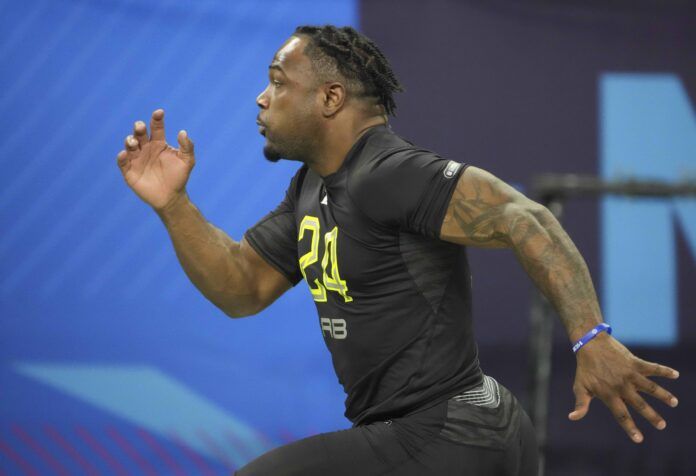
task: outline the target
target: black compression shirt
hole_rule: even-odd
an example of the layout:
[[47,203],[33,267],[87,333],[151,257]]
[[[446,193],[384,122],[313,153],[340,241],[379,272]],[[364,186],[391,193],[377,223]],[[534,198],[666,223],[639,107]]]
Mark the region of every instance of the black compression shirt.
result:
[[347,394],[345,416],[356,425],[401,416],[442,401],[481,382],[482,376],[479,367],[471,320],[471,278],[464,247],[439,240],[439,232],[451,195],[465,166],[416,147],[396,135],[385,125],[367,130],[351,149],[338,171],[323,178],[304,165],[296,173],[281,204],[245,233],[246,240],[267,261],[295,285],[304,277],[317,307],[320,327],[339,380]]

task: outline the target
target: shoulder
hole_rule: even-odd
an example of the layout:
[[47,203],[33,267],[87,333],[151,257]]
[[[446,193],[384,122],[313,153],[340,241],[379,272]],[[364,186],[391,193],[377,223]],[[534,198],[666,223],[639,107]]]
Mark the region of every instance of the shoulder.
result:
[[370,186],[387,177],[404,162],[417,148],[411,143],[394,133],[389,128],[385,127],[377,132],[372,134],[364,143],[348,171],[348,186],[351,191],[358,191],[366,186]]
[[435,152],[419,147],[392,133],[376,135],[370,138],[349,172],[348,181],[349,193],[356,197],[368,192],[385,193],[394,188],[400,189],[412,187],[423,182],[427,175],[435,171],[442,172],[445,177],[461,164],[443,158]]
[[[375,221],[387,224],[393,224],[402,221],[414,210],[418,209],[419,205],[429,188],[438,188],[442,182],[449,182],[450,175],[454,176],[462,164],[444,159],[434,152],[418,147],[392,133],[392,137],[371,137],[349,172],[347,184],[347,192],[356,206]],[[372,139],[378,139],[375,144]]]

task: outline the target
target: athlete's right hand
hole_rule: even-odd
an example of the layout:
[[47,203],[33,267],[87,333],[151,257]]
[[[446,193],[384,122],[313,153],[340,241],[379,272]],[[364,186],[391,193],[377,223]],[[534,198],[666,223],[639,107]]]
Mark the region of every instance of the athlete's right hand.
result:
[[185,130],[180,131],[177,137],[180,149],[173,148],[166,143],[164,127],[164,112],[161,108],[153,112],[150,125],[150,137],[144,122],[138,120],[134,125],[134,133],[125,138],[125,150],[120,151],[117,157],[117,162],[126,182],[135,193],[144,201],[157,210],[162,210],[185,194],[185,186],[191,171],[195,164],[194,147]]

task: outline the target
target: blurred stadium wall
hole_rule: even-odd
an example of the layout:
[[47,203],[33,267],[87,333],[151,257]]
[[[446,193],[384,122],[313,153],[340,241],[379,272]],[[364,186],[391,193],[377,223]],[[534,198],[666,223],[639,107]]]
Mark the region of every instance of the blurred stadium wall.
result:
[[[548,172],[678,180],[696,175],[696,14],[690,2],[557,2],[329,0],[234,1],[30,0],[0,3],[0,264],[0,474],[225,474],[272,447],[316,433],[349,426],[343,414],[343,393],[334,375],[309,294],[303,282],[258,316],[232,322],[199,295],[180,269],[161,223],[124,185],[114,159],[134,120],[147,118],[155,107],[165,107],[169,141],[184,127],[196,142],[198,162],[188,192],[209,219],[236,239],[279,201],[297,164],[265,162],[254,120],[256,94],[265,87],[267,62],[296,25],[332,23],[358,26],[383,48],[406,87],[393,128],[402,135],[449,158],[475,164],[526,190],[535,175]],[[696,342],[696,214],[693,200],[620,201],[605,199],[569,201],[563,222],[589,263],[610,323],[640,356],[677,367],[683,376],[669,387],[681,398],[678,410],[662,408],[669,428],[661,434],[639,421],[647,436],[643,446],[632,445],[599,402],[585,420],[571,425],[573,360],[562,330],[556,330],[550,423],[549,475],[694,474],[696,465],[689,453],[696,392],[693,346]],[[476,320],[483,369],[525,398],[530,283],[509,252],[472,250]]]

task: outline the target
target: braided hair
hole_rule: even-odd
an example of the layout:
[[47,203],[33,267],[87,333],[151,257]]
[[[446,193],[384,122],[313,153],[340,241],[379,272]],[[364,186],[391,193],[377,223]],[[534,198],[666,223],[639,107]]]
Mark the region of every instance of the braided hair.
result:
[[395,115],[396,105],[392,93],[404,91],[391,68],[389,62],[374,42],[351,27],[336,27],[332,25],[324,26],[300,26],[296,28],[295,35],[304,35],[310,39],[304,52],[311,60],[316,71],[326,78],[335,77],[337,72],[348,82],[348,89],[357,96],[375,98],[378,104],[382,105],[388,115]]

